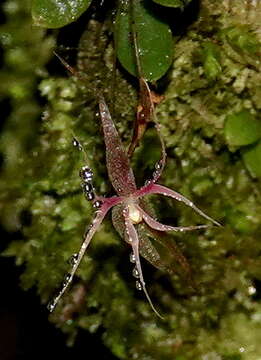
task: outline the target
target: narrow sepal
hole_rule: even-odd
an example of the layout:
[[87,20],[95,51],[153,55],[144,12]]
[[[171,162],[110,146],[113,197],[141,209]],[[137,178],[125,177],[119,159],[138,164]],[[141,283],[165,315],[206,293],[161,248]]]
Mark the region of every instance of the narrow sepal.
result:
[[136,187],[134,175],[130,165],[129,159],[125,150],[122,143],[117,130],[113,122],[107,106],[104,99],[100,98],[99,106],[102,124],[106,149],[106,161],[108,173],[111,182],[114,188],[118,195],[122,195],[126,196],[132,193],[136,190]]

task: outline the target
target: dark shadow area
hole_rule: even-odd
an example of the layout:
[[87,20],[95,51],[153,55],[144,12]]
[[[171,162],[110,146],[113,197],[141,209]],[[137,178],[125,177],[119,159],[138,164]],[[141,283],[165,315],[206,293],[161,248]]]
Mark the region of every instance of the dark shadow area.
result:
[[[105,18],[112,9],[116,2],[112,0],[109,1],[93,0],[90,6],[80,17],[77,21],[67,25],[63,27],[58,30],[47,30],[47,34],[54,31],[57,33],[57,45],[55,50],[71,67],[76,67],[78,53],[80,49],[79,44],[81,38],[83,34],[87,29],[90,19],[103,23]],[[51,60],[46,67],[50,75],[55,74],[55,76],[59,75],[64,76],[67,71],[61,64],[58,58],[54,56]]]
[[0,102],[1,116],[0,128],[0,132],[2,131],[4,126],[6,122],[6,120],[10,114],[12,110],[12,108],[11,103],[9,98],[0,98]]
[[180,36],[185,34],[187,29],[193,22],[197,20],[200,8],[200,0],[192,0],[189,4],[182,9],[173,7],[166,7],[150,1],[145,2],[145,6],[147,9],[147,11],[153,13],[153,16],[157,16],[160,20],[167,23],[170,27],[174,36]]
[[[77,359],[83,356],[89,358],[90,354],[95,354],[95,358],[102,360],[111,360],[115,358],[105,346],[101,342],[99,335],[92,335],[84,331],[80,331],[77,337],[74,348],[68,348],[66,345],[66,337],[60,330],[55,328],[48,320],[48,312],[45,306],[41,304],[35,289],[28,291],[23,291],[19,286],[19,278],[23,271],[23,267],[17,267],[14,262],[13,258],[0,257],[1,290],[0,305],[0,360],[38,360],[53,359],[57,358],[65,360]],[[2,244],[7,242],[13,238],[17,238],[19,234],[10,235],[2,231],[1,234]],[[3,247],[1,244],[1,251]]]
[[261,280],[255,279],[253,281],[253,285],[256,290],[253,294],[252,297],[255,301],[259,301],[261,298]]

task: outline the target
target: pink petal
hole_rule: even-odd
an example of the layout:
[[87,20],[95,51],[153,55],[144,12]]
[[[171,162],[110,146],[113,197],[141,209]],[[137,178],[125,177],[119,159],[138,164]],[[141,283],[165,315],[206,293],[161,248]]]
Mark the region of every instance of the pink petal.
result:
[[203,217],[207,219],[213,223],[218,226],[223,226],[207,215],[193,204],[191,201],[182,195],[166,187],[161,185],[155,184],[151,182],[147,185],[143,187],[139,190],[135,192],[134,196],[136,197],[140,197],[151,194],[161,194],[165,196],[167,196],[184,203],[188,206],[189,206],[195,211]]
[[[161,257],[158,251],[152,243],[152,242],[148,235],[155,240],[155,233],[156,232],[152,233],[152,229],[145,224],[145,223],[138,224],[138,225],[136,229],[138,234],[139,240],[139,251],[140,255],[153,265],[153,266],[162,271],[167,272],[173,275],[173,271],[167,263],[161,259]],[[159,242],[162,246],[166,247],[166,245],[164,241],[160,242],[159,240]]]
[[104,99],[100,99],[99,106],[103,130],[106,149],[106,163],[109,177],[112,184],[116,192],[119,196],[123,195],[124,196],[128,195],[136,191],[136,187],[134,175],[130,165],[129,159],[125,150],[122,143],[117,130],[113,122],[111,117],[107,106]]
[[70,272],[66,277],[65,283],[60,291],[56,297],[49,303],[48,307],[50,311],[53,311],[58,302],[72,281],[75,273],[79,265],[91,240],[95,233],[98,229],[108,211],[115,205],[123,200],[119,197],[106,198],[98,197],[103,202],[101,208],[96,212],[96,216],[84,237],[84,240],[78,253],[75,261]]
[[196,230],[209,227],[209,225],[202,225],[183,227],[175,227],[167,225],[165,225],[157,221],[148,215],[142,208],[137,206],[140,211],[142,214],[144,220],[149,226],[155,230],[162,231],[178,231],[182,232],[185,231],[189,231]]
[[126,231],[129,242],[131,244],[133,253],[135,258],[135,262],[137,271],[138,271],[139,281],[141,285],[147,299],[153,311],[161,318],[163,318],[155,308],[152,302],[146,289],[141,266],[139,254],[139,239],[135,228],[128,216],[128,212],[127,208],[125,208],[123,213],[125,218]]

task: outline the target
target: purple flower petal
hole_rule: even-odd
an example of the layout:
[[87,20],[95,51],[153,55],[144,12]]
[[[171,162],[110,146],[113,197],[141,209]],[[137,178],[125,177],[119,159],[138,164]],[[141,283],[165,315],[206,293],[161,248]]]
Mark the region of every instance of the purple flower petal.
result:
[[111,182],[117,194],[125,196],[130,194],[136,191],[136,187],[134,175],[130,165],[129,159],[125,150],[122,143],[117,130],[112,120],[107,106],[104,100],[102,98],[99,103],[99,106],[103,130],[106,149],[106,161],[108,173]]
[[126,207],[123,212],[125,220],[126,230],[127,236],[132,247],[132,249],[135,259],[136,268],[140,283],[147,299],[152,309],[159,317],[163,319],[163,318],[158,312],[155,308],[146,289],[142,271],[141,266],[139,254],[139,239],[136,230],[134,226],[130,220],[128,214],[128,208]]
[[167,196],[184,203],[195,211],[203,217],[207,219],[213,223],[218,226],[223,226],[210,217],[198,208],[188,199],[182,195],[166,187],[161,185],[155,184],[151,182],[147,185],[146,185],[139,190],[136,191],[134,195],[136,197],[140,197],[151,194],[161,194],[165,196]]
[[160,231],[174,231],[179,232],[196,230],[206,228],[210,226],[208,225],[202,225],[183,227],[175,227],[167,225],[165,225],[157,221],[148,215],[141,207],[137,206],[139,210],[142,214],[142,216],[144,220],[149,226],[155,230]]
[[84,237],[84,240],[78,253],[74,254],[75,260],[72,267],[70,272],[66,275],[66,279],[63,284],[62,288],[59,292],[57,296],[49,303],[48,307],[50,311],[53,311],[58,302],[72,281],[75,273],[84,255],[87,248],[95,233],[98,229],[108,211],[115,205],[121,202],[123,200],[119,197],[114,197],[112,198],[102,198],[102,205],[100,209],[96,212],[96,216]]

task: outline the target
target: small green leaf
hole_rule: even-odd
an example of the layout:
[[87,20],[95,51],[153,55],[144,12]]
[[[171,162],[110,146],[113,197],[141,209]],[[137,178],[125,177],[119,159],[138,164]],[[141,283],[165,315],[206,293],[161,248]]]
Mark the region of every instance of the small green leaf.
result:
[[160,5],[168,7],[176,7],[181,8],[183,9],[187,4],[191,2],[191,0],[154,0],[152,1]]
[[[146,0],[136,0],[132,7],[130,2],[122,1],[118,10],[116,18],[114,35],[115,39],[117,57],[124,68],[133,75],[137,76],[142,75],[146,80],[150,81],[157,80],[165,74],[171,64],[172,60],[173,43],[171,31],[168,25],[164,22],[152,11],[151,2]],[[142,74],[138,74],[135,52],[132,34],[134,28],[137,36],[138,50]],[[133,19],[134,25],[131,25]]]
[[243,160],[246,166],[250,173],[253,177],[261,177],[261,140],[257,145],[253,146],[250,148],[242,151],[243,155]]
[[58,28],[66,25],[78,19],[83,12],[90,6],[91,0],[32,0],[32,16],[34,24],[42,27],[49,28]]
[[252,144],[261,138],[261,122],[246,110],[236,113],[227,116],[224,130],[226,139],[229,145],[234,146],[240,146]]
[[260,51],[260,43],[252,31],[252,33],[251,34],[246,26],[234,26],[232,27],[224,30],[221,34],[226,36],[226,38],[230,45],[238,51],[242,51],[247,52],[250,54],[257,55],[258,57],[258,51]]
[[221,72],[222,70],[219,60],[220,60],[220,54],[219,47],[211,42],[208,42],[204,44],[204,45],[202,53],[203,55],[203,66],[206,77],[212,80],[215,80]]

